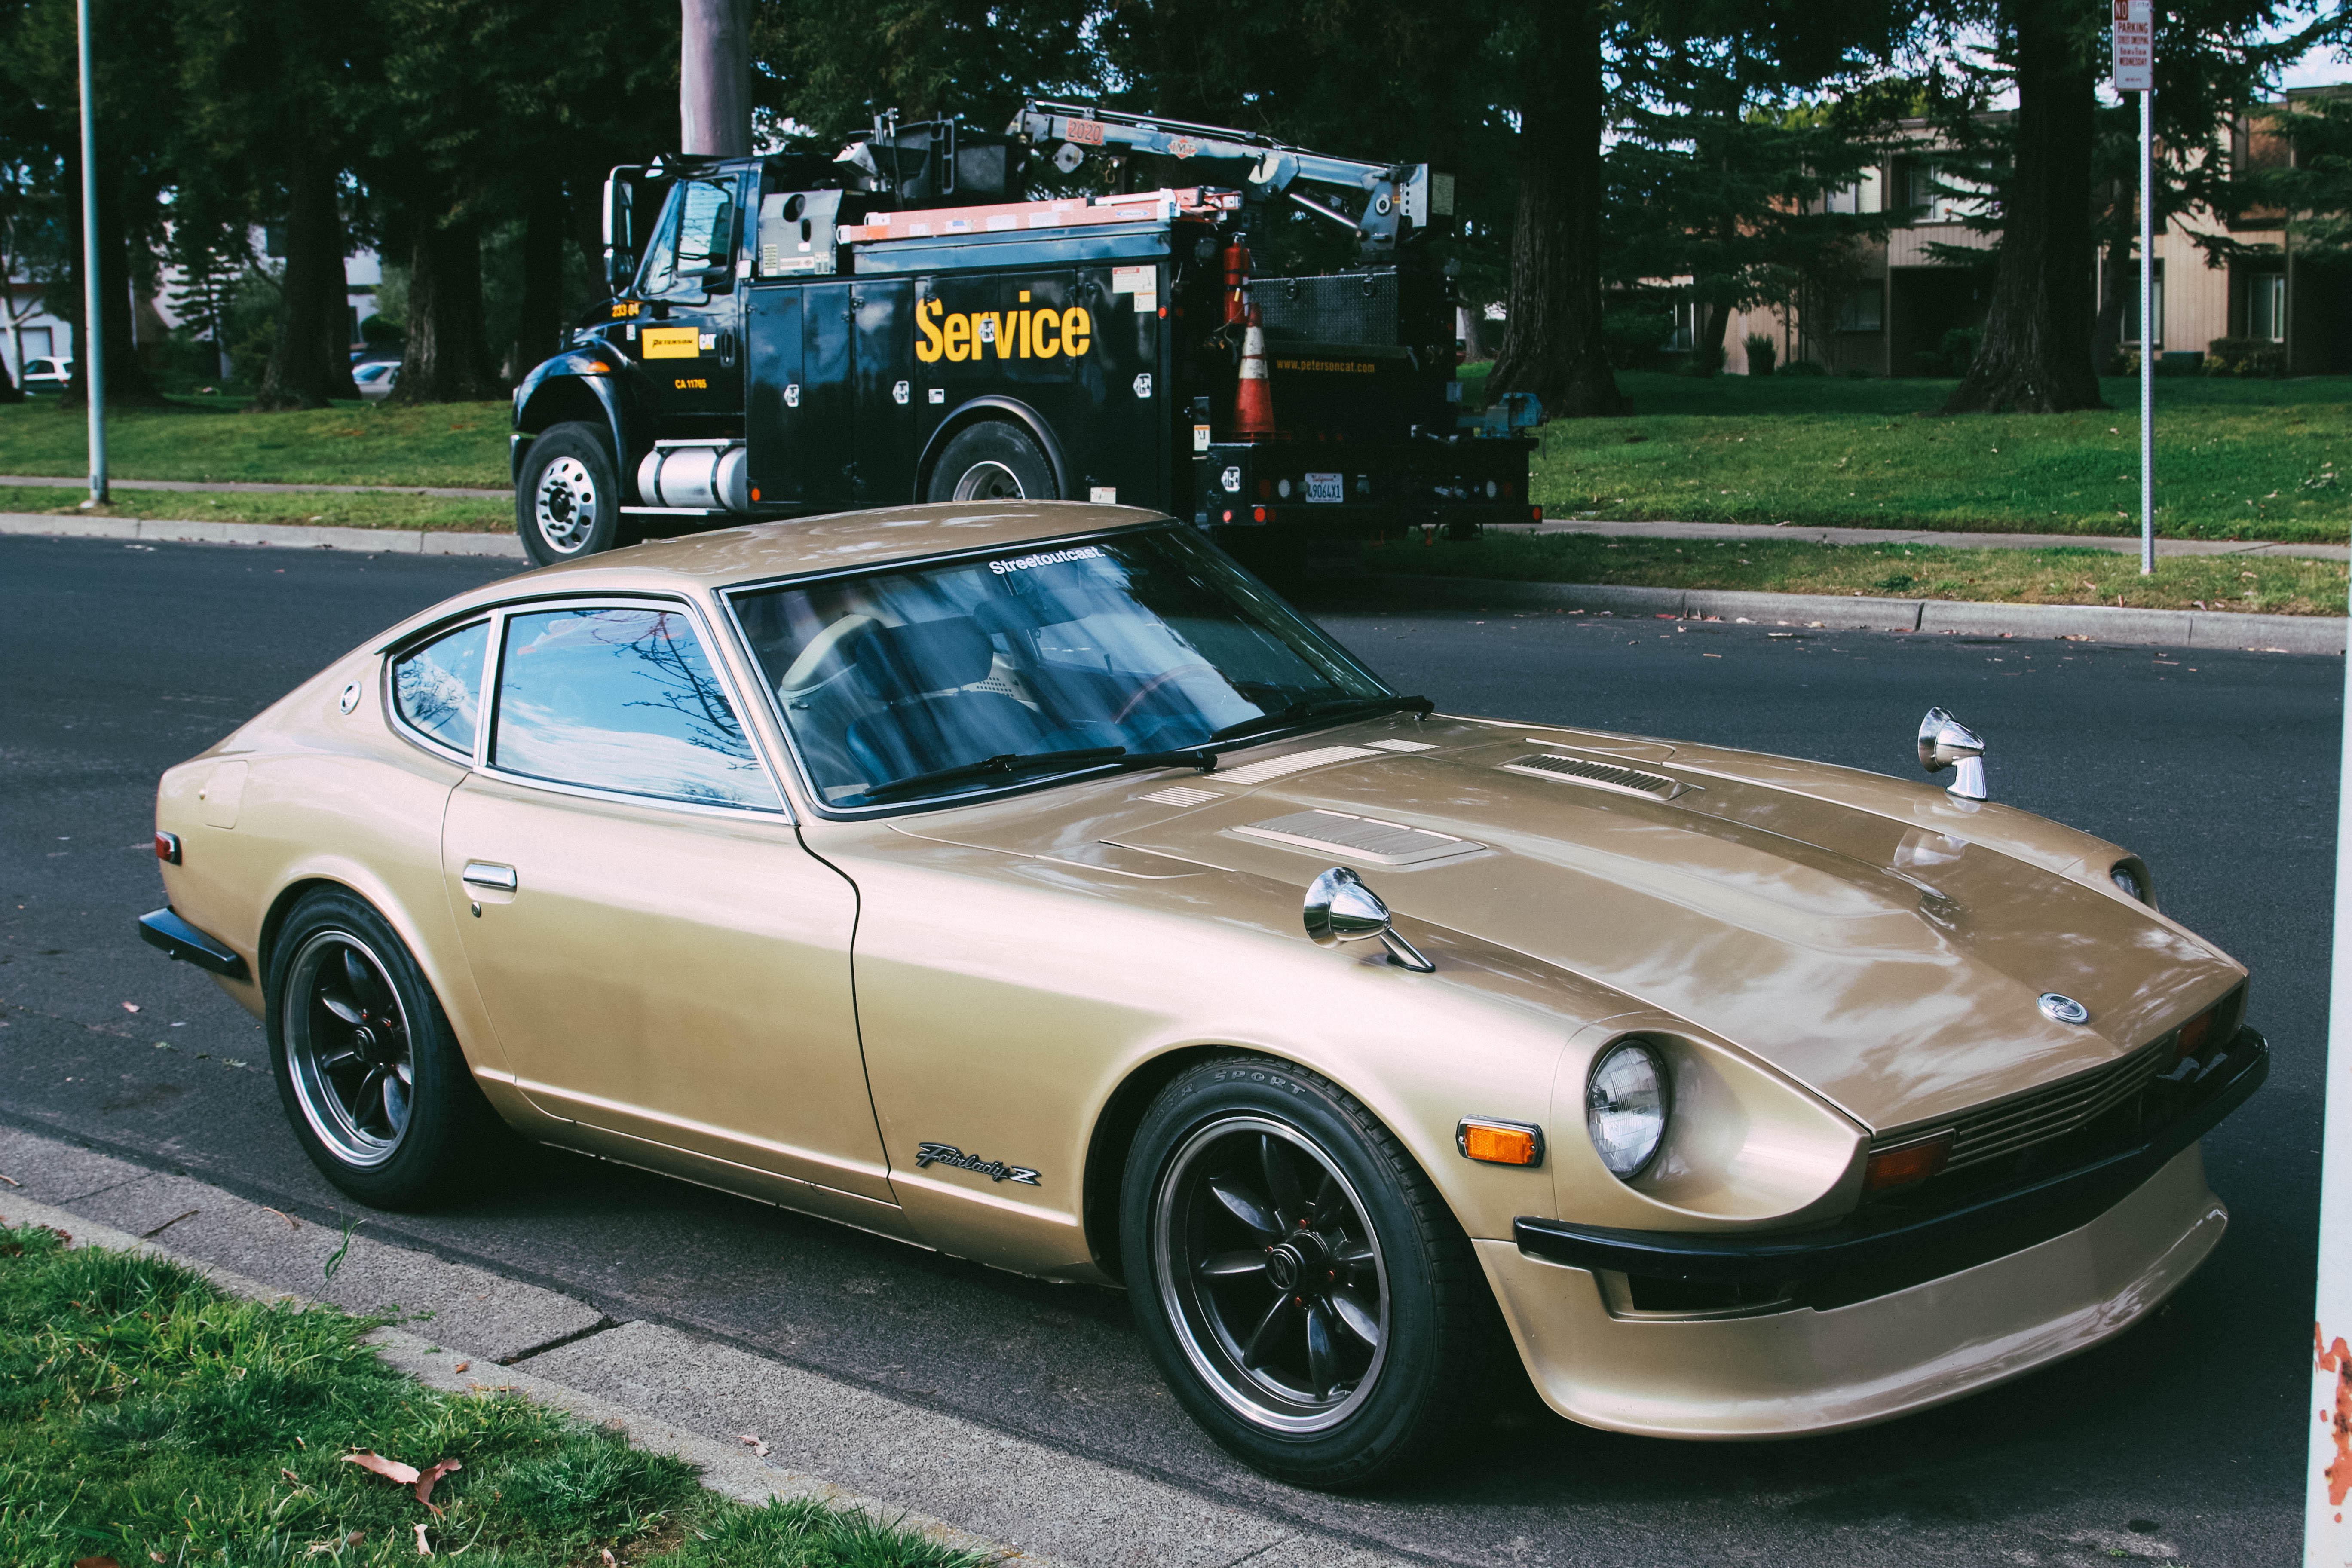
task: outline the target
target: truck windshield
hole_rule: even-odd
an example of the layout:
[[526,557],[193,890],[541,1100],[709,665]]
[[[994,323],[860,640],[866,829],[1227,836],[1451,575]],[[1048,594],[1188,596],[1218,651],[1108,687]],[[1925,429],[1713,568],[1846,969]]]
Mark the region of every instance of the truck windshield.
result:
[[[734,601],[753,653],[778,698],[798,753],[824,804],[843,808],[928,800],[1006,786],[1003,776],[966,777],[913,790],[887,785],[982,762],[1068,751],[1158,752],[1312,721],[1310,716],[1394,698],[1389,688],[1253,576],[1174,527],[1021,547],[998,553],[742,594]],[[1024,784],[1102,763],[1099,760],[1023,774]]]

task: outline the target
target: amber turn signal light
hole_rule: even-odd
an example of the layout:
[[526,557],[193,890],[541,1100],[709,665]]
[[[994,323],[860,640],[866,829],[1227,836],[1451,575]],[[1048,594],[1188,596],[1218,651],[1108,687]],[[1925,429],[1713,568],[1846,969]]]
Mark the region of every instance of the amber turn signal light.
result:
[[2174,1057],[2176,1062],[2199,1056],[2209,1043],[2219,1009],[2218,1005],[2198,1016],[2180,1027],[2177,1037]]
[[1872,1153],[1866,1164],[1864,1191],[1878,1192],[1927,1180],[1941,1172],[1950,1157],[1953,1138],[1948,1130],[1927,1139]]
[[182,862],[181,842],[177,835],[159,830],[154,833],[154,852],[157,858],[165,863],[176,865]]
[[1543,1136],[1540,1129],[1532,1125],[1466,1117],[1457,1126],[1457,1146],[1465,1158],[1485,1163],[1531,1167],[1541,1164],[1543,1155]]

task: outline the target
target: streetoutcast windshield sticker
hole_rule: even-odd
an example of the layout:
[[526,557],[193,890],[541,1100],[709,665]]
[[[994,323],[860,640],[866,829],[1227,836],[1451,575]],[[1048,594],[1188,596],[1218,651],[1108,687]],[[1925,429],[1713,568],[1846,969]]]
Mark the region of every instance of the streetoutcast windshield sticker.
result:
[[1034,1169],[1008,1164],[1000,1161],[983,1161],[975,1156],[967,1154],[953,1145],[932,1142],[921,1142],[919,1146],[915,1163],[918,1170],[937,1163],[986,1175],[998,1184],[1007,1181],[1033,1186],[1040,1185],[1039,1173]]
[[992,561],[989,564],[992,573],[1002,575],[1077,560],[1103,558],[1104,551],[1093,546],[1082,546],[1008,560]]

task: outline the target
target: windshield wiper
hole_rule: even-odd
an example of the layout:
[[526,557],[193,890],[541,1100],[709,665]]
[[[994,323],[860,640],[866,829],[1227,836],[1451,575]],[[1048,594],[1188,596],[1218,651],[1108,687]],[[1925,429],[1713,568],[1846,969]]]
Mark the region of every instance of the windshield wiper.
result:
[[1410,709],[1424,718],[1434,710],[1434,703],[1425,697],[1391,695],[1380,697],[1324,699],[1295,701],[1279,710],[1221,728],[1206,738],[1205,744],[1215,744],[1319,718],[1360,710],[1356,716],[1366,717]]
[[1214,752],[1204,749],[1132,752],[1122,747],[1072,749],[1028,754],[1005,753],[975,762],[900,778],[869,787],[863,795],[867,803],[894,798],[967,780],[1113,764],[1123,770],[1161,767],[1188,766],[1205,772],[1214,766]]

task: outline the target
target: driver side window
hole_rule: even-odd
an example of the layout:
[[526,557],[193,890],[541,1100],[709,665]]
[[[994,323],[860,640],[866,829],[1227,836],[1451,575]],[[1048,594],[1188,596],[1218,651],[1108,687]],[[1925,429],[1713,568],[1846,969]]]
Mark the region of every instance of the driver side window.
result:
[[733,266],[736,181],[731,178],[682,180],[673,187],[646,258],[637,290],[641,297],[698,300],[705,298],[704,274],[708,268]]

